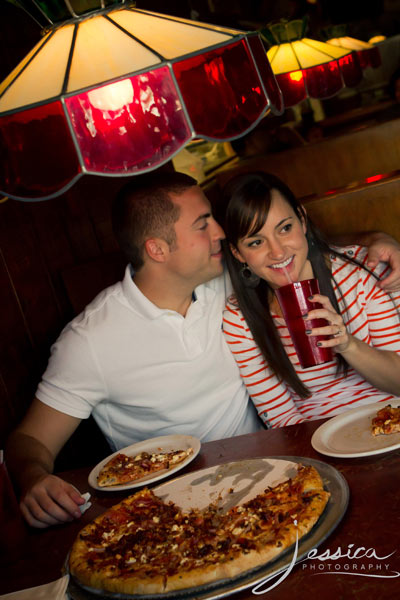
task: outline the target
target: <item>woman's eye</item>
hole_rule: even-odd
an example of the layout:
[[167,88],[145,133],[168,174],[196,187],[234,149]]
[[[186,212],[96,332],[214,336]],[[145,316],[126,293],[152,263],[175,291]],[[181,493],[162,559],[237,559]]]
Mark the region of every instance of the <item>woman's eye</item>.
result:
[[283,227],[281,231],[284,232],[289,232],[292,228],[292,224],[288,223],[290,224],[287,224]]
[[247,246],[250,247],[258,246],[261,242],[260,240],[254,240],[249,242],[248,242]]

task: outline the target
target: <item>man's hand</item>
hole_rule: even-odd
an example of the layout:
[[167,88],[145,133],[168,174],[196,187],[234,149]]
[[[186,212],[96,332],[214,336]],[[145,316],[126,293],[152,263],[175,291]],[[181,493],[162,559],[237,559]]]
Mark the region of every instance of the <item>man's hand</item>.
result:
[[72,485],[64,481],[58,477],[50,474],[45,474],[37,480],[33,486],[25,493],[20,502],[20,508],[23,515],[29,525],[39,528],[45,528],[49,526],[64,523],[81,517],[79,506],[85,503],[85,499],[80,495]]
[[389,264],[392,270],[390,274],[381,280],[378,284],[379,287],[388,292],[394,291],[400,289],[400,245],[395,239],[388,235],[383,233],[375,233],[368,248],[368,259],[367,266],[372,269],[381,261]]
[[8,469],[13,480],[21,494],[20,508],[24,517],[30,525],[41,528],[71,520],[80,516],[79,506],[85,502],[75,488],[52,474],[55,458],[67,439],[72,435],[81,420],[62,413],[42,403],[36,398],[33,402],[27,414],[22,422],[8,438],[5,453]]

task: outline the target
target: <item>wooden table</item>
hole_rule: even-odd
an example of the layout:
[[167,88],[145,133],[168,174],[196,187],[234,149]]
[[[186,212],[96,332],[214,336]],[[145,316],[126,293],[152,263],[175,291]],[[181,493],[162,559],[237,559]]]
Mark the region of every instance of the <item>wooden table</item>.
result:
[[[329,560],[309,559],[297,565],[284,581],[265,595],[270,600],[308,599],[321,597],[325,600],[365,599],[390,600],[399,596],[400,582],[400,482],[400,449],[370,457],[337,459],[321,455],[314,451],[310,442],[313,432],[324,421],[313,421],[304,424],[206,443],[202,445],[200,454],[180,474],[232,461],[261,456],[290,456],[315,458],[333,466],[347,479],[350,491],[349,505],[343,519],[318,550],[319,555],[328,551]],[[61,473],[62,477],[78,487],[81,492],[91,491],[93,505],[79,521],[43,530],[30,530],[22,547],[18,548],[18,556],[0,562],[0,594],[49,582],[60,577],[65,558],[75,537],[82,526],[125,496],[127,492],[112,493],[98,492],[89,488],[87,481],[89,469],[80,469]],[[251,588],[231,596],[234,600],[255,599]],[[339,559],[332,556],[340,554],[346,555]]]

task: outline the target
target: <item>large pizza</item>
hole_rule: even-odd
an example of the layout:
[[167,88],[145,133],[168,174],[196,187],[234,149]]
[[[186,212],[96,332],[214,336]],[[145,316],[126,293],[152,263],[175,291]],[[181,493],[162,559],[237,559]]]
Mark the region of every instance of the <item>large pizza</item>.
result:
[[69,558],[70,574],[82,585],[104,591],[126,594],[158,594],[192,587],[236,576],[275,558],[313,528],[323,512],[330,496],[324,489],[320,475],[314,467],[299,465],[295,476],[273,487],[269,487],[252,499],[225,512],[218,507],[218,503],[212,503],[204,509],[182,509],[171,501],[165,502],[146,487],[114,506],[82,529],[74,543]]

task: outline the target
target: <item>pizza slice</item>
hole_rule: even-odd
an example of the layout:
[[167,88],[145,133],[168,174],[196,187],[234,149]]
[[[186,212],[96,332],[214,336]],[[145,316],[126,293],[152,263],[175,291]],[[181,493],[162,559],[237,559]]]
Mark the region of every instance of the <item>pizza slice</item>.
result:
[[372,428],[372,435],[376,436],[381,435],[387,435],[400,432],[400,407],[392,407],[391,405],[387,405],[378,411],[376,416],[372,420],[371,426]]
[[194,508],[185,511],[173,503],[164,501],[147,488],[127,498],[101,515],[81,531],[72,548],[69,561],[70,573],[82,585],[99,590],[127,594],[159,594],[184,589],[234,577],[274,559],[312,529],[324,510],[330,496],[324,489],[322,480],[314,468],[300,465],[296,476],[272,488],[268,488],[251,500],[226,512],[213,503],[203,509]]
[[105,464],[101,469],[97,477],[97,482],[100,487],[112,486],[125,484],[133,482],[163,470],[171,469],[183,461],[193,453],[193,448],[189,448],[185,450],[176,450],[165,452],[153,452],[155,453],[142,452],[134,456],[129,456],[122,453],[118,453]]

